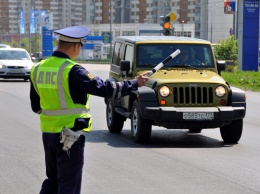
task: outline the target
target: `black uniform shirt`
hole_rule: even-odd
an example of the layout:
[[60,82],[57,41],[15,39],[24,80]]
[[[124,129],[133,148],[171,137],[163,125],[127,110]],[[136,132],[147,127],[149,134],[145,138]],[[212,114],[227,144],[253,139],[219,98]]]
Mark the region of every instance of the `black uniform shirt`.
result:
[[[81,104],[85,105],[87,100],[86,98],[86,94],[89,94],[102,97],[106,97],[111,98],[113,95],[115,89],[116,89],[116,97],[118,93],[122,96],[128,95],[131,91],[138,89],[138,85],[136,80],[124,81],[122,83],[122,88],[121,92],[119,92],[119,84],[116,84],[116,88],[114,88],[111,82],[104,81],[98,77],[92,77],[90,73],[83,67],[79,65],[74,65],[69,74],[69,86],[70,92],[73,102],[77,104]],[[36,113],[41,110],[40,103],[40,98],[35,89],[32,83],[31,84],[30,92],[31,106],[32,110]],[[88,127],[88,122],[84,119],[76,119],[74,126],[77,130]],[[65,54],[58,51],[54,51],[52,56],[63,58],[70,58]]]

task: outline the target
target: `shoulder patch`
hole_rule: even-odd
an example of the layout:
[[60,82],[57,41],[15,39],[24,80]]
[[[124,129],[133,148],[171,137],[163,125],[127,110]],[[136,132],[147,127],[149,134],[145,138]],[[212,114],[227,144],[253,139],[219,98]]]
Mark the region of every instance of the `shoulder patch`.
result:
[[95,77],[89,72],[87,72],[86,76],[91,80],[93,80]]

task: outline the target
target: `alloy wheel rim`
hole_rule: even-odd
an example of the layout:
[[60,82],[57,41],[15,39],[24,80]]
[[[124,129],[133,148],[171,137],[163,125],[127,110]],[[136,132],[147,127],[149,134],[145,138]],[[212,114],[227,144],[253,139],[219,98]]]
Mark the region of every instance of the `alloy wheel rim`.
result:
[[109,102],[108,109],[108,115],[107,113],[108,123],[110,127],[112,120],[112,107],[111,102]]
[[138,127],[138,115],[136,107],[133,112],[132,125],[133,136],[136,136]]

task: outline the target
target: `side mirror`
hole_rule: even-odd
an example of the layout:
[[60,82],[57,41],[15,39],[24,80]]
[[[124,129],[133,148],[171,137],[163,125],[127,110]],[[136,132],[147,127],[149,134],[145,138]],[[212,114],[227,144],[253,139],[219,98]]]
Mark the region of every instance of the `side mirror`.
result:
[[[132,77],[132,73],[130,73],[130,61],[121,60],[120,63],[120,70],[121,72],[125,71],[126,72],[126,76],[130,77]],[[122,72],[121,76],[122,75],[123,78],[125,76]]]
[[226,67],[226,62],[224,61],[217,61],[217,66],[218,74],[221,75],[221,71],[224,71]]
[[130,61],[126,61],[122,60],[121,62],[120,60],[120,70],[123,71],[129,72],[130,70]]

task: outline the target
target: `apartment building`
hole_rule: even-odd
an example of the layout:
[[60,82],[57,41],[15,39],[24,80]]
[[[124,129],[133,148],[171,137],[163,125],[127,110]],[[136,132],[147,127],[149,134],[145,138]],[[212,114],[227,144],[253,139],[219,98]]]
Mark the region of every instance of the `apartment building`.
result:
[[[43,10],[53,14],[53,28],[57,29],[70,26],[78,25],[82,25],[84,20],[83,13],[86,12],[86,7],[83,0],[0,0],[0,33],[3,34],[16,35],[14,34],[26,33],[24,34],[33,33],[30,29],[30,24],[32,20],[32,14],[37,21],[35,24],[35,32],[38,33],[40,32],[41,23],[39,12]],[[20,32],[21,18],[22,17],[24,27],[24,31]]]
[[[209,40],[215,43],[226,38],[230,35],[230,29],[233,28],[233,14],[224,14],[224,0],[108,0],[86,0],[88,7],[86,20],[84,20],[86,25],[97,26],[104,24],[109,24],[111,21],[113,28],[117,24],[128,24],[129,27],[135,23],[142,24],[155,24],[159,25],[161,23],[160,16],[165,15],[174,10],[179,14],[179,20],[172,25],[179,29],[181,25],[185,32],[186,27],[194,24],[194,37]],[[179,30],[173,35],[181,34]],[[95,28],[95,34],[97,34],[97,28]],[[183,34],[193,34],[192,32]]]
[[[176,29],[176,35],[181,35],[180,31],[185,31],[186,36],[193,36],[199,38],[206,39],[215,42],[226,38],[229,34],[230,30],[233,26],[233,16],[228,14],[224,14],[223,0],[0,0],[0,35],[1,39],[14,35],[36,33],[40,33],[41,24],[38,17],[34,25],[35,32],[30,31],[32,12],[38,12],[42,10],[53,14],[53,28],[58,29],[69,26],[79,25],[100,26],[112,25],[107,28],[121,26],[115,31],[120,31],[123,25],[130,27],[141,26],[147,30],[153,30],[150,25],[141,25],[144,24],[152,24],[157,25],[156,29],[160,29],[160,16],[168,14],[171,10],[175,10],[179,14],[179,19],[173,25]],[[20,30],[21,22],[21,11],[23,19],[24,31]],[[95,28],[95,34],[102,35]],[[193,31],[186,31],[186,29],[190,29],[193,25]],[[120,35],[124,34],[121,31]]]

